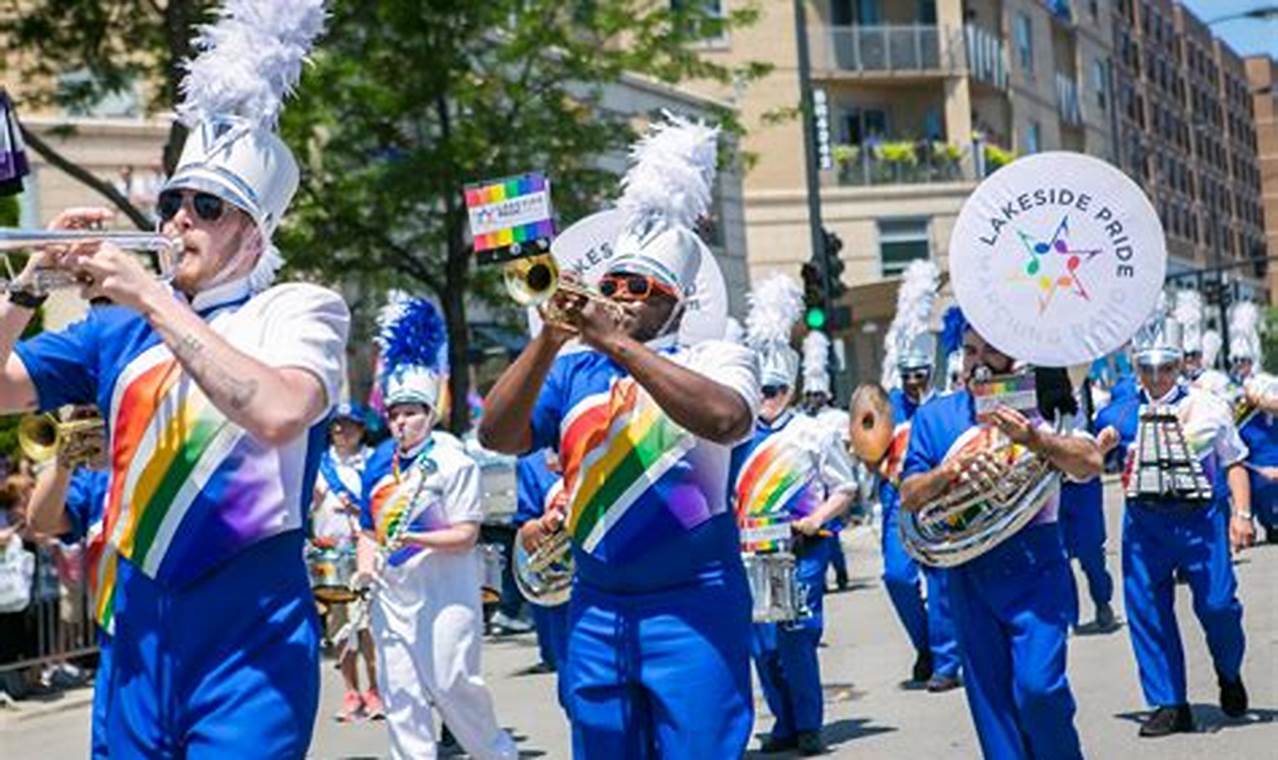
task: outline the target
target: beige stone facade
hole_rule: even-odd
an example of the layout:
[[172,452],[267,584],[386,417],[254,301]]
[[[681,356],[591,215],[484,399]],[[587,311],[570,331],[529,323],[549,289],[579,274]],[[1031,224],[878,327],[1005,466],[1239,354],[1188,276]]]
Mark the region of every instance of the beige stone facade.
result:
[[[1261,202],[1268,256],[1278,255],[1278,88],[1278,62],[1267,56],[1250,56],[1245,59],[1245,67],[1254,113],[1262,197]],[[1271,303],[1278,301],[1278,267],[1271,264],[1267,271]]]

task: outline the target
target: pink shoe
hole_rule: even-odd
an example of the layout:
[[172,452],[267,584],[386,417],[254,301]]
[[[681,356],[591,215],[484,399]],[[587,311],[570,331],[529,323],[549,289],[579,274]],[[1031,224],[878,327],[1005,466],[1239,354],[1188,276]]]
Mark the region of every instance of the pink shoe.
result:
[[365,717],[370,720],[380,720],[385,718],[384,707],[383,703],[378,693],[375,689],[371,689],[363,694],[363,702]]
[[[334,715],[336,722],[350,722],[358,719],[361,715],[362,710],[365,708],[365,703],[358,692],[354,691],[347,691],[343,699],[342,706],[340,710]],[[381,710],[380,699],[377,704],[379,711]]]

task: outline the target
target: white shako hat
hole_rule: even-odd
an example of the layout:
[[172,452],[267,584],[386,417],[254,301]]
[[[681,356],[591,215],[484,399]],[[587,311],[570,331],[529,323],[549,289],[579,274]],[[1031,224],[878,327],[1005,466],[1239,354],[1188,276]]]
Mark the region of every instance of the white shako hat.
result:
[[929,260],[915,260],[905,270],[898,292],[897,310],[885,337],[885,353],[881,382],[887,389],[900,386],[900,372],[908,369],[933,368],[936,349],[936,337],[930,330],[931,314],[939,285],[939,271],[935,263]]
[[1132,339],[1131,344],[1133,358],[1138,362],[1165,363],[1183,358],[1182,337],[1182,326],[1170,312],[1168,295],[1164,292],[1159,295],[1157,303],[1148,318],[1138,329]]
[[1172,313],[1173,318],[1181,325],[1182,331],[1181,347],[1185,353],[1203,353],[1203,307],[1201,294],[1195,290],[1184,289],[1176,291],[1174,307]]
[[200,53],[186,64],[187,72],[181,84],[183,102],[176,108],[180,118],[190,130],[173,174],[163,189],[187,189],[211,193],[247,213],[258,224],[264,247],[250,278],[250,287],[257,292],[269,286],[283,260],[270,240],[299,185],[299,169],[291,151],[274,132],[284,99],[297,85],[303,64],[315,38],[322,32],[326,18],[323,0],[225,0],[215,23],[201,27],[193,45]]
[[692,293],[703,256],[712,256],[696,232],[697,221],[709,212],[716,170],[718,129],[665,112],[662,120],[649,126],[647,133],[632,147],[630,154],[632,165],[622,180],[623,193],[616,206],[626,216],[622,231],[616,242],[614,256],[608,271],[650,275],[677,293],[681,300]]
[[761,367],[761,385],[795,388],[800,362],[799,353],[789,345],[791,332],[803,310],[803,295],[801,287],[793,278],[780,274],[773,274],[760,281],[748,296],[750,310],[746,320],[746,344],[758,353]]
[[1228,313],[1230,342],[1229,355],[1231,362],[1240,359],[1249,359],[1257,363],[1261,358],[1261,345],[1259,333],[1260,313],[1257,305],[1250,301],[1241,301],[1231,306]]
[[447,334],[446,327],[436,307],[424,299],[409,297],[400,293],[392,293],[391,298],[380,314],[377,342],[381,351],[379,380],[385,409],[404,403],[419,403],[435,409],[439,398],[440,380],[447,350]]
[[1202,365],[1205,369],[1215,367],[1215,363],[1222,347],[1222,339],[1220,333],[1214,329],[1208,329],[1203,333],[1202,342]]

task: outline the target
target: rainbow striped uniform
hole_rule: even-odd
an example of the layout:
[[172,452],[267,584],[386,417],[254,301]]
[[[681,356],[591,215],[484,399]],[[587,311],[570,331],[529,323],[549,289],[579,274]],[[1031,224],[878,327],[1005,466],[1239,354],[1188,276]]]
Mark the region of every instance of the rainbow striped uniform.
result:
[[[596,351],[581,351],[560,356],[550,370],[532,414],[532,450],[555,446],[559,453],[568,500],[568,527],[578,554],[578,580],[632,592],[662,588],[683,581],[700,567],[723,561],[724,546],[735,548],[735,526],[727,503],[731,448],[695,437],[668,417],[641,386],[610,358]],[[648,344],[671,359],[736,391],[755,414],[759,399],[757,358],[743,346],[710,340],[690,348],[676,347],[671,337]]]
[[770,423],[758,420],[753,438],[733,451],[733,507],[743,531],[743,550],[750,551],[778,548],[770,542],[752,542],[749,537],[750,529],[797,519],[811,514],[827,498],[835,492],[856,492],[855,466],[837,429],[818,418],[797,414],[792,408]]
[[[104,530],[108,545],[98,572],[98,621],[108,629],[113,611],[116,555],[166,588],[185,587],[261,540],[301,528],[325,439],[327,410],[315,421],[308,433],[281,447],[266,445],[227,419],[209,400],[142,316],[121,306],[91,308],[87,318],[60,332],[44,333],[15,347],[37,390],[40,409],[95,402],[107,418],[110,444],[110,475],[104,512]],[[322,381],[330,402],[339,397],[349,313],[338,294],[306,283],[280,285],[250,297],[246,278],[199,293],[191,305],[211,327],[242,351],[271,366],[305,368]]]
[[[385,440],[371,456],[364,471],[360,521],[361,528],[372,533],[379,546],[386,546],[389,539],[405,531],[424,532],[441,529],[463,522],[481,522],[483,518],[480,468],[467,454],[459,441],[446,433],[436,432],[412,452],[401,456],[393,439]],[[410,559],[423,553],[424,548],[415,546],[400,546],[389,554],[386,562],[393,567],[402,566]]]

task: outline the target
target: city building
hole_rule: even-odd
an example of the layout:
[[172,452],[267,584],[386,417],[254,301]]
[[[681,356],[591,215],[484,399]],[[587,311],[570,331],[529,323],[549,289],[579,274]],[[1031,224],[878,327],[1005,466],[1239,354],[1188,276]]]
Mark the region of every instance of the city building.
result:
[[[1169,0],[1154,3],[1125,0],[807,0],[805,7],[821,162],[822,224],[841,237],[853,324],[842,332],[850,377],[877,375],[883,334],[894,310],[897,275],[914,258],[930,257],[945,265],[950,233],[962,203],[980,178],[1016,156],[1048,150],[1075,150],[1103,158],[1125,168],[1149,193],[1167,228],[1174,270],[1257,256],[1261,245],[1257,157],[1249,104],[1243,100],[1241,60],[1187,11]],[[746,179],[746,223],[751,273],[777,269],[796,275],[810,252],[801,119],[793,116],[800,100],[794,3],[761,3],[762,22],[721,39],[712,53],[725,63],[763,58],[776,67],[768,78],[733,96],[750,131],[745,146],[758,160]],[[1255,267],[1231,273],[1240,294],[1256,295],[1260,288]]]
[[[1274,90],[1278,82],[1278,62],[1268,56],[1250,56],[1245,59],[1245,64],[1250,93],[1252,97],[1261,184],[1264,229],[1267,245],[1267,256],[1278,255],[1278,91]],[[1268,285],[1271,303],[1278,303],[1278,267],[1268,266]]]
[[[961,205],[981,177],[1019,155],[1057,149],[1081,151],[1112,160],[1115,156],[1110,67],[1112,3],[1107,0],[1071,4],[1020,0],[812,0],[805,6],[814,93],[818,111],[826,116],[819,140],[829,144],[820,173],[823,226],[842,237],[853,324],[842,332],[849,376],[875,376],[882,356],[882,336],[894,312],[897,276],[912,259],[933,258],[945,266],[949,237]],[[737,105],[751,131],[745,146],[758,160],[746,179],[746,221],[752,273],[777,269],[797,275],[801,263],[810,257],[801,120],[774,118],[800,102],[795,21],[792,3],[763,3],[763,21],[724,40],[714,54],[727,62],[746,62],[766,51],[775,69],[768,78],[738,96]]]

